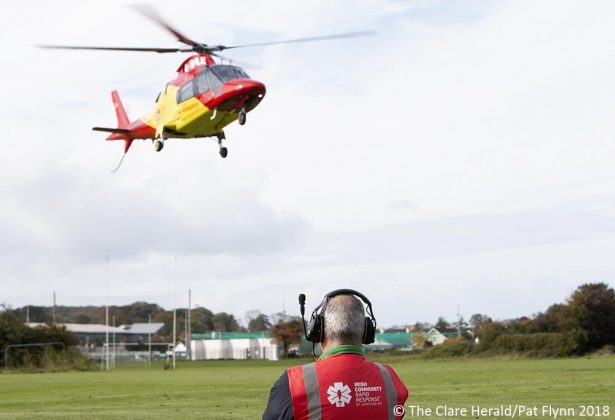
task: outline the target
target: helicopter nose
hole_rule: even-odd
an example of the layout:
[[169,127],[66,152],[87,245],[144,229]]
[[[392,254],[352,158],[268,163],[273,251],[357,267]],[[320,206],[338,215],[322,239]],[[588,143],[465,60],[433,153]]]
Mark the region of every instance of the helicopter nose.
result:
[[266,91],[264,84],[255,80],[249,79],[234,79],[229,81],[224,85],[231,89],[235,89],[236,91],[240,91],[247,94],[264,94]]
[[225,111],[239,111],[243,109],[247,112],[251,110],[257,106],[265,95],[266,91],[264,84],[252,79],[234,79],[227,82],[222,86],[218,95],[210,100],[206,105],[211,109],[216,108]]

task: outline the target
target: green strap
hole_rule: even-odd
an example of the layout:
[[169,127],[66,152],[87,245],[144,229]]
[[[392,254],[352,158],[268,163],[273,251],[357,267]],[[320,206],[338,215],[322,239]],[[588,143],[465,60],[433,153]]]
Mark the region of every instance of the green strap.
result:
[[329,356],[341,354],[356,354],[364,356],[364,351],[362,346],[358,345],[340,345],[330,349],[326,351],[321,354],[318,360],[321,360]]

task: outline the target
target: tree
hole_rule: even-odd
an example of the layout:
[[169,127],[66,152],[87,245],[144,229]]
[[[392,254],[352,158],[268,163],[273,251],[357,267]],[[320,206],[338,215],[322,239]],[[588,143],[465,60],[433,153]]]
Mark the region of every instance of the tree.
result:
[[529,334],[537,332],[536,329],[536,325],[535,321],[527,317],[524,316],[511,321],[507,324],[507,333],[512,334]]
[[272,325],[270,321],[268,316],[256,310],[246,312],[246,318],[249,332],[257,332],[268,331]]
[[269,318],[271,323],[274,325],[278,324],[278,323],[290,321],[289,320],[293,318],[287,314],[285,313],[287,312],[276,312],[278,313],[271,314]]
[[212,311],[202,307],[197,307],[191,311],[191,329],[193,333],[202,333],[209,332],[214,330],[214,326],[213,319],[214,315]]
[[450,328],[449,325],[449,324],[444,317],[440,316],[437,321],[434,327],[440,331],[442,331]]
[[284,357],[288,357],[288,350],[291,345],[300,343],[301,337],[303,333],[303,324],[300,317],[291,317],[284,321],[280,321],[270,328],[270,333],[274,342],[283,348]]
[[430,328],[428,324],[429,323],[425,323],[417,321],[414,325],[413,332],[418,332],[416,333],[424,332],[428,331]]
[[91,323],[91,320],[89,316],[85,314],[80,314],[75,318],[76,323],[83,324],[87,324]]
[[173,315],[172,311],[163,311],[158,313],[152,317],[152,322],[160,322],[164,324],[161,330],[157,331],[160,336],[165,336],[169,337],[172,335],[173,327]]
[[571,296],[568,300],[568,307],[566,325],[570,333],[579,335],[587,338],[586,350],[597,349],[608,344],[615,344],[615,291],[604,283],[593,283],[580,286]]
[[476,329],[475,334],[480,340],[480,343],[483,348],[488,348],[494,343],[498,336],[502,335],[505,331],[505,327],[502,323],[496,322],[490,321],[492,322],[484,322]]
[[484,314],[477,314],[479,313],[472,315],[469,320],[470,325],[475,328],[480,326],[483,323],[488,322],[492,322],[492,319],[488,316]]
[[221,312],[214,315],[213,320],[214,327],[215,331],[226,332],[235,332],[240,330],[240,327],[237,321],[232,314],[228,314],[225,312]]
[[534,320],[534,325],[537,332],[565,332],[566,328],[565,326],[568,318],[568,306],[564,304],[554,304],[549,307],[546,312],[537,314]]

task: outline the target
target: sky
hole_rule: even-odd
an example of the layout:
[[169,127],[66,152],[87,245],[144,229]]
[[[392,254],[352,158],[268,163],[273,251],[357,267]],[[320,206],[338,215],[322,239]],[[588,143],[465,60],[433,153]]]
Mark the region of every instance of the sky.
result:
[[91,131],[91,127],[116,125],[109,92],[117,88],[131,120],[152,111],[157,93],[172,79],[184,55],[43,50],[37,44],[176,47],[174,38],[121,1],[9,2],[3,9],[1,78],[4,83],[0,112],[4,144],[0,159],[0,301],[14,306],[51,305],[54,291],[59,305],[123,305],[138,301],[156,302],[167,309],[187,306],[189,288],[193,304],[234,314],[240,321],[249,310],[298,314],[297,294],[306,293],[308,314],[329,290],[355,288],[370,297],[379,326],[389,326],[483,313],[499,320],[538,313],[564,300],[583,282],[615,283],[615,53],[615,4],[608,1],[490,1],[346,0],[218,2],[200,1],[151,2],[161,15],[189,37],[210,44],[241,44],[363,30],[375,30],[375,36],[319,43],[285,45],[226,51],[226,56],[251,64],[247,73],[267,86],[267,94],[242,127],[235,123],[225,128],[229,157],[221,160],[215,140],[170,140],[159,154],[148,141],[135,142],[118,173],[110,174],[122,155],[122,142],[104,142],[105,134]]

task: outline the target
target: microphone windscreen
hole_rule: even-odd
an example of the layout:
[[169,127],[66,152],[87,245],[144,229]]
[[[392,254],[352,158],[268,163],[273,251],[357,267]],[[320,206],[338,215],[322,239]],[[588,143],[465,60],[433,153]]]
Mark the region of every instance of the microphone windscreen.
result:
[[300,294],[299,297],[299,303],[300,305],[304,305],[306,300],[306,298],[305,294]]

